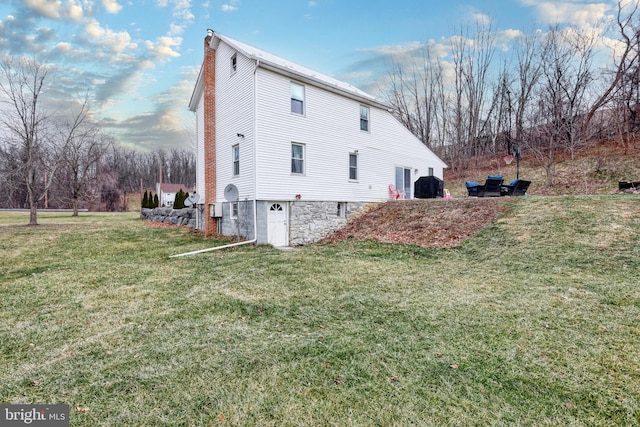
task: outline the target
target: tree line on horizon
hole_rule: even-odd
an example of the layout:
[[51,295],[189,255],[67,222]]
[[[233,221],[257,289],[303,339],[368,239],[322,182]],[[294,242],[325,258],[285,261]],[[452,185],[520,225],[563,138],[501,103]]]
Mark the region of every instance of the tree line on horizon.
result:
[[[425,144],[440,156],[454,172],[462,173],[475,162],[487,159],[494,163],[506,155],[522,155],[545,168],[547,184],[552,186],[558,151],[564,151],[572,157],[580,147],[602,140],[613,139],[626,150],[636,143],[640,129],[640,15],[638,3],[618,0],[616,21],[604,24],[598,31],[571,26],[565,27],[553,26],[544,31],[517,35],[507,47],[490,24],[464,29],[445,46],[437,43],[424,44],[417,55],[395,57],[389,66],[385,95],[397,118]],[[605,32],[610,35],[607,47],[601,44]]]
[[70,100],[71,114],[57,115],[42,101],[49,85],[49,69],[35,59],[3,57],[0,61],[0,100],[3,106],[0,113],[0,176],[4,197],[0,198],[0,208],[26,208],[30,210],[30,224],[37,225],[37,208],[64,208],[73,210],[73,215],[78,215],[78,210],[87,207],[99,211],[121,211],[127,209],[128,194],[141,194],[144,189],[155,188],[156,182],[176,182],[192,189],[195,184],[195,153],[191,150],[174,148],[168,152],[160,149],[149,152],[142,152],[126,148],[115,142],[112,137],[90,122],[88,100]]
[[[638,2],[618,1],[617,16],[606,33],[611,35],[608,56],[601,44],[601,32],[571,26],[565,27],[554,26],[531,34],[518,34],[506,49],[490,24],[462,30],[458,36],[450,38],[444,54],[442,44],[426,43],[417,55],[397,57],[390,65],[384,92],[398,119],[426,145],[442,158],[455,173],[464,173],[465,169],[486,159],[495,162],[508,154],[521,155],[544,167],[548,185],[553,185],[556,160],[560,150],[573,156],[580,147],[605,139],[614,139],[626,150],[635,144],[640,130],[640,15]],[[33,59],[2,56],[0,63],[0,175],[5,196],[0,201],[1,208],[29,208],[31,224],[37,224],[37,209],[45,207],[73,208],[75,216],[81,206],[104,210],[123,210],[128,195],[153,188],[158,181],[184,184],[188,189],[195,185],[195,152],[184,149],[144,153],[124,148],[90,121],[88,100],[70,100],[71,114],[59,116],[44,102],[50,85],[49,68]]]

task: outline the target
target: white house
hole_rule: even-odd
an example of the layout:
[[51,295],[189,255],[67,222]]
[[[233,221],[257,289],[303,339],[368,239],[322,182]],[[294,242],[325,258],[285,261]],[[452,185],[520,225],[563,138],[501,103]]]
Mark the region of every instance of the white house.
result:
[[200,195],[198,227],[206,233],[237,234],[257,242],[280,246],[304,244],[318,240],[346,223],[348,217],[369,203],[386,201],[393,197],[413,198],[413,183],[421,176],[432,175],[442,179],[445,163],[395,119],[387,105],[353,86],[209,30],[205,42],[204,61],[188,108],[197,115],[197,191]]
[[189,191],[186,186],[182,184],[162,183],[156,183],[156,192],[159,196],[159,205],[162,207],[172,207],[174,203],[176,195],[181,189],[185,192]]

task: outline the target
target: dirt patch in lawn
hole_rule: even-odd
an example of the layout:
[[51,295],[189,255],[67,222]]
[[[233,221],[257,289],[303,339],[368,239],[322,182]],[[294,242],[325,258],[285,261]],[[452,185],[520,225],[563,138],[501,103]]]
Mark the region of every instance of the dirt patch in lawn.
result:
[[346,239],[367,240],[375,240],[388,243],[413,244],[425,247],[436,247],[445,248],[457,246],[489,225],[499,216],[506,211],[509,198],[466,198],[462,199],[432,199],[393,201],[378,205],[356,218],[343,228],[322,241],[326,243],[335,242]]

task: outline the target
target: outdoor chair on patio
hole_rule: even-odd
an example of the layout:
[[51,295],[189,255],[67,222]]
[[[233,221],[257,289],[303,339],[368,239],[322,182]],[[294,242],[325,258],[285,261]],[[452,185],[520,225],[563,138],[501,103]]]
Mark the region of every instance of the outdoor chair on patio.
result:
[[478,186],[477,191],[477,197],[499,197],[505,194],[503,191],[503,176],[489,176],[488,177],[484,185]]
[[476,196],[478,195],[477,190],[480,185],[478,182],[472,181],[465,181],[465,184],[468,192],[468,196]]
[[531,183],[530,181],[516,179],[509,184],[502,187],[506,190],[506,194],[510,196],[526,196],[527,191]]

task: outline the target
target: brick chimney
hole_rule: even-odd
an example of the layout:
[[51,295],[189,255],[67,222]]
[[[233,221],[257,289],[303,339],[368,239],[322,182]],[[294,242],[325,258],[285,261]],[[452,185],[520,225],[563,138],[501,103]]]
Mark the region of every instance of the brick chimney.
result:
[[218,219],[210,217],[209,208],[209,204],[216,203],[216,187],[217,183],[216,174],[216,110],[215,87],[215,50],[209,46],[213,35],[213,30],[207,30],[207,35],[204,40],[203,85],[204,119],[204,157],[205,205],[205,225],[204,229],[205,235],[211,235],[217,233]]

